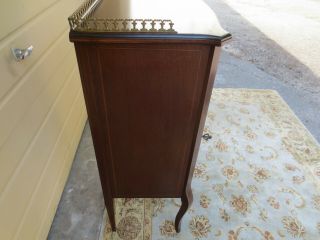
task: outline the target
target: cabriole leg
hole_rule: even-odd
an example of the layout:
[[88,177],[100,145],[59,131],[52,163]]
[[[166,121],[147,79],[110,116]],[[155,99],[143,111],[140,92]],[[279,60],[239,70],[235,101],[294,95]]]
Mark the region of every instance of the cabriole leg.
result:
[[178,234],[180,232],[181,224],[181,220],[184,215],[192,203],[193,199],[193,197],[192,192],[190,187],[188,187],[188,188],[183,195],[182,194],[181,201],[182,203],[180,208],[176,216],[175,221],[175,229]]

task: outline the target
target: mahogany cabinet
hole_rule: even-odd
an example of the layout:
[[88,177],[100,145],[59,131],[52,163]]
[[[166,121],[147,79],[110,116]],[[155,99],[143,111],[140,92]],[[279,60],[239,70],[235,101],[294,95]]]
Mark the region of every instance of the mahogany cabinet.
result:
[[105,202],[112,228],[116,229],[113,204],[113,198],[181,198],[182,204],[175,221],[175,229],[179,232],[181,219],[192,202],[191,182],[216,71],[221,45],[232,36],[221,29],[215,16],[208,6],[200,0],[107,0],[97,1],[89,0],[69,17],[70,29],[70,39],[75,46],[82,84]]

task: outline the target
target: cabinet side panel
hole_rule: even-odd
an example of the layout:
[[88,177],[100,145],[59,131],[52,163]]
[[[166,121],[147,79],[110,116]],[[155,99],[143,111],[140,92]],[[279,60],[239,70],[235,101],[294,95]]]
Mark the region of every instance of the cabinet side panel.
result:
[[[102,91],[105,108],[101,108],[97,114],[104,114],[106,118],[105,126],[110,152],[106,157],[109,168],[113,170],[115,196],[120,197],[181,197],[190,164],[192,152],[192,141],[194,137],[202,107],[201,96],[206,86],[206,72],[210,47],[205,45],[179,44],[160,44],[156,45],[146,44],[135,45],[127,44],[101,44],[94,47],[90,54],[96,52],[99,66],[102,85],[102,89],[96,91]],[[87,56],[91,59],[95,56]]]

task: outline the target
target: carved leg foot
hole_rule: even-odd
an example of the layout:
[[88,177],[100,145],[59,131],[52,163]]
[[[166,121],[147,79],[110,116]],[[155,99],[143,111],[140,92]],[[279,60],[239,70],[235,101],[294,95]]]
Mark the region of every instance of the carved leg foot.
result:
[[113,232],[117,231],[116,230],[115,218],[114,207],[114,203],[113,199],[106,202],[105,203],[107,210],[108,215],[110,224]]
[[175,221],[175,229],[178,234],[180,232],[181,224],[181,220],[184,215],[192,203],[193,199],[193,197],[191,189],[188,189],[183,195],[181,198],[181,202],[182,202],[181,206],[176,216]]

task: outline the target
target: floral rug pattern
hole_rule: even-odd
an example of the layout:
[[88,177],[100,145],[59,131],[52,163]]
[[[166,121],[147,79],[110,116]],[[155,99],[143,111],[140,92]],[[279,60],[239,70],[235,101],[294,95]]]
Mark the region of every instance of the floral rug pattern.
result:
[[152,220],[153,210],[154,208],[152,202],[153,199],[131,198],[124,199],[115,199],[114,206],[115,204],[115,214],[117,232],[112,232],[111,227],[108,221],[106,210],[104,216],[104,220],[108,223],[106,223],[105,227],[100,235],[100,239],[111,240],[151,240]]
[[[289,239],[320,240],[320,149],[319,145],[277,93],[269,90],[227,89],[215,89],[212,95],[204,132],[212,137],[203,139],[201,145],[192,183],[194,199],[193,204],[182,220],[181,231],[178,235],[174,229],[173,222],[180,205],[180,199],[141,199],[117,200],[117,225],[119,230],[111,238],[110,227],[106,227],[104,239],[126,239],[142,240],[189,239],[264,240]],[[125,201],[136,202],[135,213],[126,213],[126,208]]]

